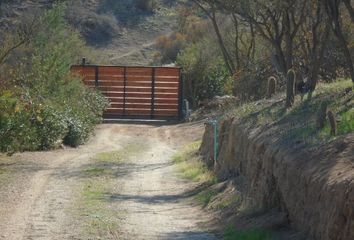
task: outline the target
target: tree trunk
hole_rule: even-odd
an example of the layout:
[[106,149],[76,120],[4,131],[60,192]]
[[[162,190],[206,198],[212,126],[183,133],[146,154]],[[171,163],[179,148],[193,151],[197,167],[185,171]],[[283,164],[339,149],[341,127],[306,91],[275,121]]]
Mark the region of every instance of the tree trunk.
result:
[[274,45],[276,53],[276,58],[278,65],[280,69],[281,75],[282,73],[284,77],[286,77],[288,70],[285,58],[281,45],[281,43],[276,43],[272,44]]
[[[353,84],[354,82],[354,71],[353,60],[351,56],[350,51],[347,44],[347,40],[346,40],[344,35],[343,34],[340,21],[340,7],[341,1],[335,0],[326,0],[325,2],[327,13],[330,18],[332,22],[332,28],[335,35],[338,39],[339,41],[344,54],[351,77]],[[349,9],[353,9],[352,8],[347,0],[343,0],[345,4],[349,4]]]
[[328,20],[324,23],[325,25],[324,33],[321,35],[318,31],[321,25],[321,17],[322,11],[321,5],[318,5],[317,10],[317,14],[316,19],[317,20],[312,23],[312,48],[310,49],[311,57],[311,67],[308,82],[309,80],[309,91],[312,96],[312,93],[316,88],[318,80],[318,77],[321,65],[323,61],[324,53],[329,39],[331,22],[327,19]]
[[253,23],[250,23],[251,40],[251,44],[248,52],[248,58],[251,58],[254,62],[255,58],[255,54],[256,44],[256,39]]
[[226,48],[218,25],[216,19],[215,12],[214,12],[212,13],[211,13],[210,17],[209,17],[212,23],[216,34],[220,49],[221,49],[225,63],[228,69],[230,74],[233,75],[235,72],[235,67],[233,62]]
[[236,15],[234,14],[232,14],[233,21],[235,30],[235,43],[234,41],[235,47],[236,64],[237,69],[238,67],[239,69],[241,65],[240,61],[239,48],[239,23]]
[[354,71],[353,60],[351,56],[350,51],[348,47],[347,42],[343,34],[340,26],[339,23],[336,23],[336,27],[334,28],[334,32],[340,43],[345,57],[346,58],[347,66],[349,70],[352,81],[354,84]]
[[285,43],[285,56],[286,69],[288,70],[293,68],[293,40],[291,34],[291,29],[290,20],[288,12],[285,11],[284,13],[283,22],[284,31]]

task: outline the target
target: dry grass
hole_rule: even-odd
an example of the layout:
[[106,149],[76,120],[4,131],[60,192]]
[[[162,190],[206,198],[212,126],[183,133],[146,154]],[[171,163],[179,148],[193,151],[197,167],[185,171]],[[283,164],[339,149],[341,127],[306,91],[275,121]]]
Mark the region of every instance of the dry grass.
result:
[[186,146],[179,152],[173,157],[174,162],[176,163],[180,171],[182,176],[187,179],[194,181],[206,183],[216,183],[217,179],[215,175],[210,171],[201,159],[198,152],[201,142],[197,141],[190,144]]

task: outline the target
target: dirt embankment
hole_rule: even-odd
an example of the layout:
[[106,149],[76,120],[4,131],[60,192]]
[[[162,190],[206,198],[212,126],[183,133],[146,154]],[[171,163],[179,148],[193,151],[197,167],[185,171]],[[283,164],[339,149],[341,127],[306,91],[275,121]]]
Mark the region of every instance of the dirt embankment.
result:
[[234,119],[230,119],[222,122],[219,133],[219,150],[217,163],[214,167],[213,154],[213,128],[207,125],[201,149],[204,159],[210,168],[214,168],[218,176],[223,179],[234,178],[239,182],[241,191],[247,200],[256,208],[264,210],[276,210],[285,213],[288,224],[296,230],[303,233],[311,239],[326,240],[347,240],[354,239],[354,135],[350,134],[344,137],[340,137],[326,144],[308,147],[302,142],[285,142],[273,127],[257,128],[249,122],[244,122]]

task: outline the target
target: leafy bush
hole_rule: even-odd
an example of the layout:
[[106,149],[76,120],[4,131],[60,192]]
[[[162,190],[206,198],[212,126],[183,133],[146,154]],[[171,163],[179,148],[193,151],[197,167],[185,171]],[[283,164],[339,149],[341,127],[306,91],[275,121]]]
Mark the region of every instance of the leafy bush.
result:
[[225,234],[224,239],[229,240],[270,240],[272,239],[271,235],[267,232],[266,231],[253,229],[249,230],[244,230],[238,231],[233,228],[234,227],[230,227],[226,230]]
[[68,131],[68,126],[61,114],[61,113],[49,105],[45,105],[43,110],[39,109],[38,112],[39,114],[37,118],[37,124],[36,126],[38,130],[38,136],[40,139],[40,149],[50,149],[58,147],[62,142],[62,140],[66,135]]
[[220,58],[214,57],[218,54],[214,54],[215,48],[213,49],[212,45],[209,41],[205,41],[200,44],[191,44],[177,56],[177,64],[184,70],[185,84],[185,93],[186,97],[193,107],[197,107],[199,101],[202,101],[206,99],[210,99],[217,95],[221,95],[225,94],[228,86],[229,75],[224,65],[224,63]]
[[23,150],[33,150],[37,149],[40,144],[38,137],[37,129],[32,125],[36,120],[32,113],[33,112],[30,105],[26,105],[20,101],[9,92],[6,92],[0,96],[0,150],[7,152],[13,152]]
[[76,147],[85,142],[89,135],[89,130],[87,125],[78,117],[74,118],[69,118],[67,119],[68,127],[69,130],[67,135],[66,135],[64,139],[64,143],[70,146],[75,147]]
[[6,68],[8,83],[5,88],[0,91],[0,151],[9,152],[32,150],[38,150],[55,148],[63,142],[74,147],[85,142],[93,130],[95,125],[101,121],[102,114],[109,102],[99,93],[84,86],[83,82],[70,74],[70,65],[87,51],[78,33],[71,30],[64,19],[66,9],[62,4],[50,10],[45,12],[39,19],[33,39],[23,48],[17,50],[16,54],[10,56]]

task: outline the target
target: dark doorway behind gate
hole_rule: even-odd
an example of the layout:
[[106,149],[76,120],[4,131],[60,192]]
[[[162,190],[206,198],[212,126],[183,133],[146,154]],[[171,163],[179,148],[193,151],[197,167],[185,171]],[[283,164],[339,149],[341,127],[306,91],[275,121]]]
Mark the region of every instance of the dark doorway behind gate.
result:
[[90,87],[96,88],[102,92],[110,102],[110,106],[104,114],[104,118],[154,119],[169,120],[182,119],[182,81],[180,68],[166,67],[139,67],[117,66],[76,65],[71,66],[71,72],[82,77],[85,84]]

